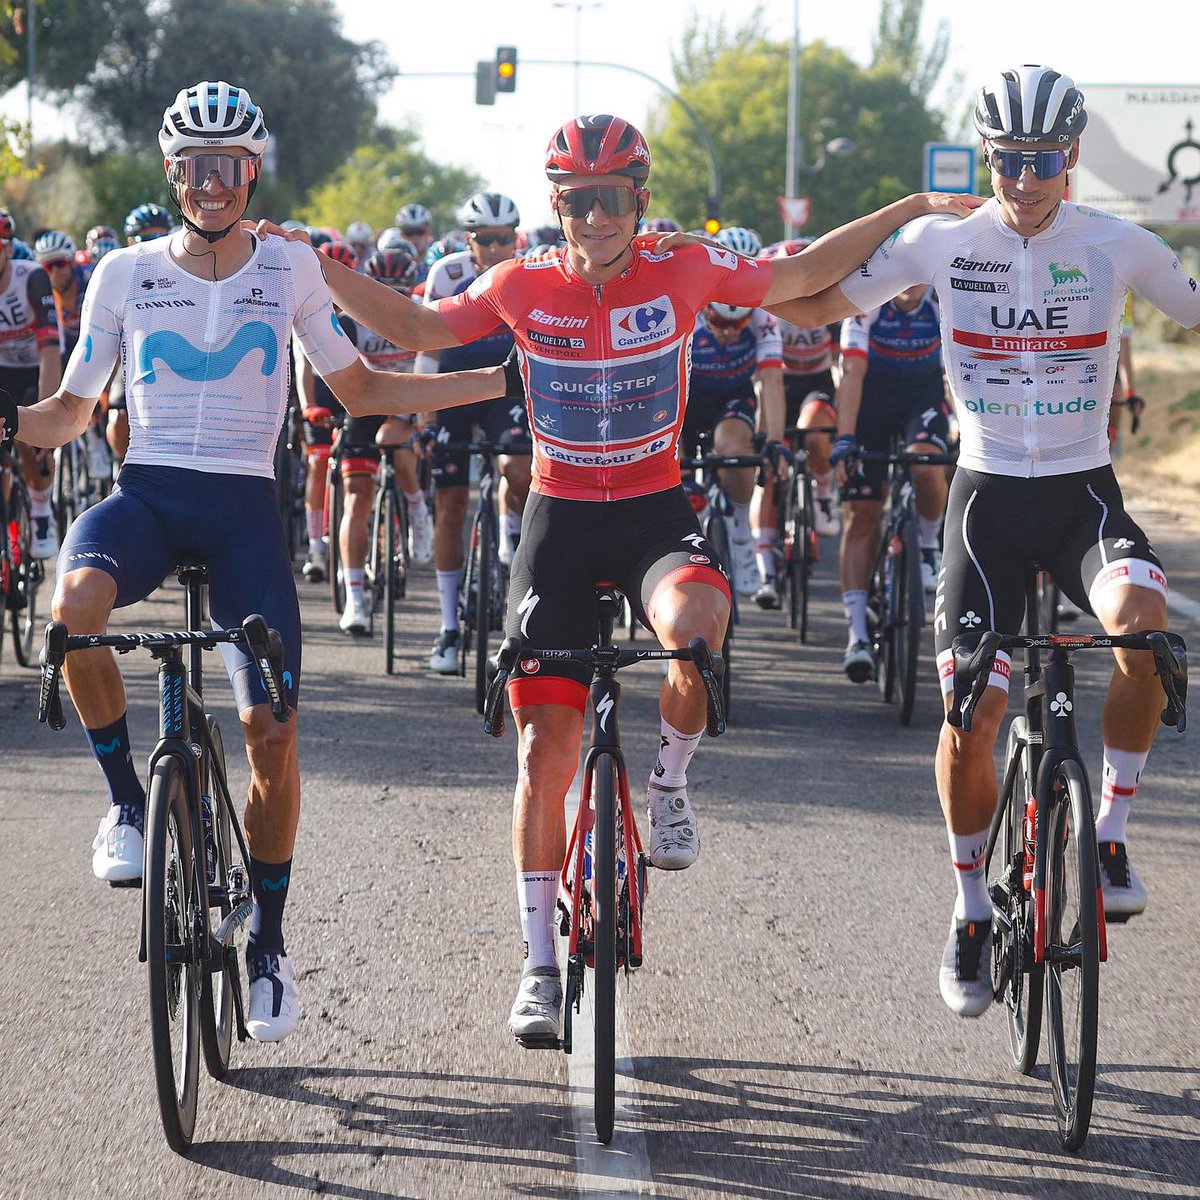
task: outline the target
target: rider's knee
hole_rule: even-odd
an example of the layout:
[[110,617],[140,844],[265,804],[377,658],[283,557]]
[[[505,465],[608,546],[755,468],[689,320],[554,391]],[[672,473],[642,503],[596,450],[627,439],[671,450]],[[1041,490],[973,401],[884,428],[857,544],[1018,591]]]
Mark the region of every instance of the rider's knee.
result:
[[276,768],[295,754],[296,740],[296,720],[295,713],[287,723],[276,722],[267,705],[258,705],[240,715],[248,753],[252,766],[270,765]]
[[685,584],[662,587],[652,595],[648,610],[657,637],[665,646],[686,646],[692,638],[702,637],[717,649],[723,640],[730,613],[729,600],[719,587],[700,584]]
[[107,573],[94,568],[85,567],[66,573],[59,578],[52,603],[53,618],[65,624],[70,631],[82,633],[99,632],[105,628],[116,597],[116,583]]
[[968,761],[974,759],[991,759],[993,751],[1007,707],[1008,693],[1000,687],[989,686],[985,690],[972,716],[972,727],[970,731],[944,723],[941,733],[942,743],[953,761]]

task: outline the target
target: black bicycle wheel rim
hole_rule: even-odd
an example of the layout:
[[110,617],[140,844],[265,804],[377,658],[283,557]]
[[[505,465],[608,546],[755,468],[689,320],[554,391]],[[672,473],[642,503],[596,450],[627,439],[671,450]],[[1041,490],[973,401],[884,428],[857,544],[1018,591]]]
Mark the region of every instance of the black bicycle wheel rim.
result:
[[475,632],[480,619],[478,608],[478,582],[480,567],[479,545],[481,536],[480,527],[482,522],[481,513],[477,511],[472,518],[464,575],[460,591],[460,603],[459,676],[466,677],[468,659],[472,649]]
[[900,694],[899,718],[901,725],[908,726],[912,719],[916,696],[921,638],[924,617],[923,588],[920,551],[914,510],[905,521],[902,530],[902,561],[898,564],[897,575],[902,584],[897,593],[896,627],[897,631],[897,671]]
[[785,505],[781,520],[781,542],[783,557],[782,581],[785,592],[784,605],[790,630],[799,630],[800,573],[803,567],[803,551],[799,540],[798,495],[801,485],[799,472],[803,470],[802,466],[797,466],[797,473],[793,478],[785,494]]
[[[37,667],[37,662],[34,653],[34,643],[39,630],[37,602],[41,584],[44,578],[44,566],[32,553],[32,521],[27,494],[23,488],[14,487],[11,492],[9,514],[10,523],[10,549],[13,555],[11,580],[15,604],[11,612],[11,625],[15,655],[22,667]],[[15,538],[11,533],[15,527]]]
[[892,569],[885,542],[869,587],[868,600],[868,624],[875,663],[875,676],[882,700],[890,704],[895,692],[895,661],[891,620],[891,605],[890,574]]
[[199,1005],[201,967],[194,961],[167,963],[169,946],[177,957],[189,947],[194,952],[193,907],[197,891],[185,778],[178,760],[168,756],[155,766],[147,801],[144,896],[147,962],[154,1069],[160,1114],[167,1142],[177,1153],[186,1154],[192,1142],[196,1116],[200,1065]]
[[613,1136],[615,1103],[615,1014],[616,992],[616,805],[618,801],[616,764],[606,755],[600,755],[595,762],[593,795],[595,808],[593,882],[596,909],[594,963],[594,1115],[597,1139],[607,1145]]
[[705,536],[720,560],[730,585],[731,603],[731,613],[722,646],[722,652],[725,662],[725,668],[722,683],[722,689],[727,723],[731,720],[731,658],[736,606],[736,590],[733,584],[728,533],[724,518],[714,513],[708,519],[705,526]]
[[395,626],[397,595],[396,539],[397,533],[395,516],[392,510],[394,502],[390,489],[385,485],[381,490],[382,553],[383,587],[383,610],[384,628],[385,670],[388,675],[395,674]]
[[[221,1080],[228,1071],[235,1023],[233,992],[240,985],[236,954],[228,957],[220,971],[201,973],[200,1032],[206,1067],[211,1077]],[[232,906],[228,897],[232,841],[229,815],[219,791],[220,786],[210,760],[219,759],[223,776],[225,762],[222,736],[216,718],[209,717],[208,722],[210,745],[204,760],[204,795],[209,797],[212,826],[212,844],[215,856],[214,879],[209,883],[224,892],[220,899],[210,903],[210,910],[215,910],[209,924],[215,926],[231,912]]]
[[336,466],[329,474],[327,482],[328,533],[328,546],[327,557],[331,598],[336,612],[341,615],[346,601],[346,591],[342,568],[340,541],[340,530],[344,507],[343,484]]
[[487,659],[492,621],[493,590],[496,552],[492,514],[486,510],[481,516],[479,527],[479,546],[478,589],[476,598],[475,661],[475,703],[477,713],[482,714],[488,686],[487,669]]
[[52,507],[59,529],[60,537],[64,536],[76,516],[76,469],[75,448],[73,442],[69,442],[60,447],[55,457],[55,470],[52,497]]
[[1088,1136],[1095,1084],[1099,992],[1098,864],[1090,794],[1084,770],[1073,760],[1066,760],[1054,771],[1053,788],[1062,798],[1051,810],[1046,877],[1047,945],[1045,991],[1051,1086],[1062,1145],[1069,1150],[1077,1150]]
[[[1020,1073],[1028,1076],[1036,1065],[1041,1033],[1044,967],[1032,962],[1032,903],[1022,881],[1024,854],[1024,820],[1026,803],[1031,792],[1028,776],[1027,718],[1020,714],[1010,723],[1004,764],[1017,760],[1010,791],[1000,799],[1004,809],[993,855],[989,865],[989,886],[995,907],[999,907],[1010,927],[1007,931],[998,921],[994,927],[993,980],[1006,1011],[1010,1053],[1013,1066]],[[1008,871],[1007,880],[1001,888],[997,885]]]

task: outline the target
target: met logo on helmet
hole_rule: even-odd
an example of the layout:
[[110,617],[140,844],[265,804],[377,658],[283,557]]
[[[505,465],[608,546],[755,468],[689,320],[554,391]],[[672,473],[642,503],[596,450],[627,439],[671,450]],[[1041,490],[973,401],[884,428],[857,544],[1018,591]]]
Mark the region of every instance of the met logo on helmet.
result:
[[614,347],[620,349],[636,347],[667,339],[675,335],[677,328],[676,316],[671,300],[665,294],[645,304],[615,309],[610,315],[610,329]]

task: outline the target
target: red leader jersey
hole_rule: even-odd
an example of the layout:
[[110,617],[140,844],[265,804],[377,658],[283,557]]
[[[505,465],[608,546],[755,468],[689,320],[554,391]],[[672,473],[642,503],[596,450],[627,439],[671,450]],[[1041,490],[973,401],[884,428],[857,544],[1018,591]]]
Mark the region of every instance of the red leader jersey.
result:
[[463,343],[487,334],[500,322],[512,329],[519,350],[534,446],[532,487],[538,493],[567,499],[593,501],[630,498],[678,487],[677,447],[687,404],[691,338],[698,314],[709,301],[760,307],[773,277],[772,265],[699,243],[655,254],[656,236],[634,238],[634,260],[622,274],[602,286],[589,285],[570,268],[566,250],[533,259],[508,261],[491,269],[460,294],[433,304],[454,337]]

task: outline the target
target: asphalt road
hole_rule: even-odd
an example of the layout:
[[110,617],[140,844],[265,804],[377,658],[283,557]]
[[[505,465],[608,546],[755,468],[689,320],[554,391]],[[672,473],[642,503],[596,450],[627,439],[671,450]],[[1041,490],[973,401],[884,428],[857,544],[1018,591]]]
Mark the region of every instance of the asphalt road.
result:
[[[420,581],[404,616],[402,675],[382,674],[382,646],[340,636],[323,590],[301,585],[307,626],[300,729],[304,806],[286,927],[306,1011],[299,1034],[282,1045],[239,1045],[226,1083],[203,1082],[193,1158],[177,1158],[162,1141],[153,1092],[143,970],[136,961],[138,893],[107,888],[90,877],[90,843],[103,810],[102,789],[73,715],[63,735],[34,724],[35,682],[5,651],[0,676],[0,1197],[420,1197],[654,1195],[666,1197],[1200,1197],[1200,891],[1196,889],[1198,736],[1162,731],[1134,817],[1131,845],[1152,898],[1144,917],[1112,932],[1101,984],[1100,1070],[1092,1132],[1081,1155],[1059,1151],[1044,1060],[1028,1080],[1010,1071],[1003,1014],[965,1022],[944,1009],[935,978],[954,893],[931,771],[940,710],[929,662],[912,728],[902,729],[872,687],[849,685],[838,668],[844,636],[830,550],[820,569],[813,644],[800,649],[777,616],[751,612],[739,633],[736,724],[727,739],[701,748],[690,776],[703,839],[699,864],[678,876],[654,873],[647,903],[646,963],[620,997],[623,1051],[618,1136],[603,1150],[587,1134],[587,1056],[522,1052],[504,1029],[521,955],[508,839],[514,744],[484,738],[463,681],[431,677],[421,666],[435,622],[431,574]],[[629,671],[621,722],[636,784],[654,761],[657,676]],[[1200,602],[1200,555],[1190,521],[1143,509],[1178,591]],[[125,661],[135,746],[147,753],[156,731],[154,668],[145,656]],[[1095,655],[1080,660],[1080,727],[1095,779],[1099,768],[1098,714],[1106,669]],[[182,621],[180,593],[173,588],[120,615],[122,626],[163,627]],[[223,676],[212,676],[238,789],[246,780]],[[1182,617],[1177,626],[1200,645],[1200,624]]]

